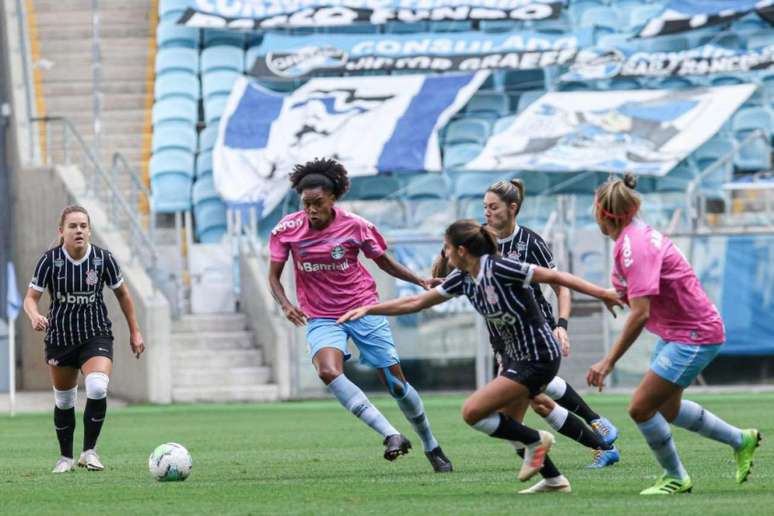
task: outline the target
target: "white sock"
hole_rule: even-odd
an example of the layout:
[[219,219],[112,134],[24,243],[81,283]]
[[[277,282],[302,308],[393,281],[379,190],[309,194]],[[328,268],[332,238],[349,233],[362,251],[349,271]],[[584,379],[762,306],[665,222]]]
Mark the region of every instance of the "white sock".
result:
[[562,428],[566,421],[568,416],[568,410],[561,406],[557,404],[548,415],[543,418],[555,431],[559,431]]
[[331,391],[343,406],[370,427],[385,437],[399,433],[367,398],[363,391],[342,374],[335,378],[328,386]]
[[660,413],[656,413],[652,418],[637,425],[660,465],[662,466],[669,476],[682,479],[688,476],[682,464],[674,442],[668,422],[665,419]]
[[743,435],[742,430],[729,424],[698,404],[689,400],[682,400],[680,408],[677,417],[674,419],[673,424],[682,428],[698,433],[703,436],[729,445],[737,450],[741,445],[743,440]]

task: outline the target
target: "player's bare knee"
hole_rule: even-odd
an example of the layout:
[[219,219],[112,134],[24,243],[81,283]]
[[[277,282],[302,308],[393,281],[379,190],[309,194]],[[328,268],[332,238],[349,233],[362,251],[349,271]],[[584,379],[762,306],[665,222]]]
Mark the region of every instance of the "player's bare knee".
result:
[[553,408],[549,403],[542,399],[538,395],[538,397],[531,399],[531,405],[532,409],[539,415],[542,417],[547,417],[551,412]]
[[656,413],[651,409],[636,402],[631,402],[628,408],[628,412],[631,419],[637,423],[640,423],[646,421],[652,417]]
[[338,370],[338,368],[326,365],[320,365],[318,368],[318,377],[322,380],[324,384],[328,385],[339,376],[342,374],[342,371]]
[[407,390],[407,382],[395,376],[389,368],[383,368],[382,371],[384,375],[384,380],[389,392],[393,398],[400,399],[404,397]]
[[92,399],[103,399],[107,397],[109,381],[109,377],[107,374],[100,372],[93,372],[86,375],[84,383],[85,383],[87,398]]
[[470,402],[465,402],[461,410],[461,414],[463,419],[467,424],[472,426],[478,422],[484,416],[475,404]]

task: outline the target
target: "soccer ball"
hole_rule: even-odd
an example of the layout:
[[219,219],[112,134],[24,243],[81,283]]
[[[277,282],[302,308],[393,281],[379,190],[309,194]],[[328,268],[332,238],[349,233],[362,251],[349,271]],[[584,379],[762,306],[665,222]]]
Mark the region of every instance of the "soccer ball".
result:
[[149,471],[154,478],[160,481],[181,481],[186,479],[190,474],[192,467],[192,457],[186,448],[179,444],[171,442],[158,446],[151,454],[148,461]]

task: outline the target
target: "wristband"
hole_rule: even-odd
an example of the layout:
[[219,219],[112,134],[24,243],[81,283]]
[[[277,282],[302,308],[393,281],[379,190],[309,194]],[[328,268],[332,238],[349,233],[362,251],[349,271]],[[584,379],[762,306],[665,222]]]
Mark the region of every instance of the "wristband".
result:
[[568,329],[568,320],[564,318],[559,318],[557,322],[557,327],[560,327],[566,330]]

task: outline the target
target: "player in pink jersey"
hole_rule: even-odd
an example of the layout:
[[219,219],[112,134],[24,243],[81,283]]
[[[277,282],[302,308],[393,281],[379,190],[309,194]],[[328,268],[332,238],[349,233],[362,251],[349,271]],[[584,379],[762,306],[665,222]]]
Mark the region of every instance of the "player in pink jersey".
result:
[[[335,160],[316,159],[301,165],[297,165],[290,177],[291,184],[301,197],[304,209],[283,218],[273,230],[270,239],[271,258],[269,280],[273,297],[280,305],[287,319],[297,326],[307,325],[307,339],[309,351],[319,376],[343,406],[384,437],[385,459],[392,461],[412,448],[409,440],[395,429],[357,386],[343,374],[344,361],[350,358],[346,343],[351,338],[359,350],[361,362],[374,368],[423,442],[425,454],[436,472],[451,472],[453,468],[433,435],[421,398],[404,376],[387,319],[382,316],[373,316],[337,325],[336,319],[357,306],[378,303],[378,295],[374,279],[357,258],[361,251],[387,273],[397,278],[428,288],[432,286],[432,280],[422,280],[387,254],[387,244],[373,224],[358,216],[335,207],[335,201],[347,191],[349,182],[345,168]],[[280,280],[284,265],[292,253],[299,307],[294,306],[288,299]]]
[[588,384],[602,389],[605,378],[645,328],[659,337],[649,370],[634,393],[629,408],[629,414],[636,423],[665,472],[655,485],[642,491],[644,495],[673,494],[691,491],[693,484],[681,462],[671,434],[669,423],[732,446],[737,464],[736,480],[739,484],[747,480],[752,464],[752,456],[760,440],[760,433],[754,429],[742,430],[731,425],[694,402],[682,399],[683,392],[719,352],[725,339],[723,322],[717,310],[704,291],[690,264],[671,241],[636,217],[642,203],[635,192],[636,178],[628,173],[625,178],[609,181],[597,190],[595,198],[595,214],[601,232],[615,241],[614,251],[613,282],[615,289],[631,309],[622,333],[605,358],[592,366],[587,376]]

